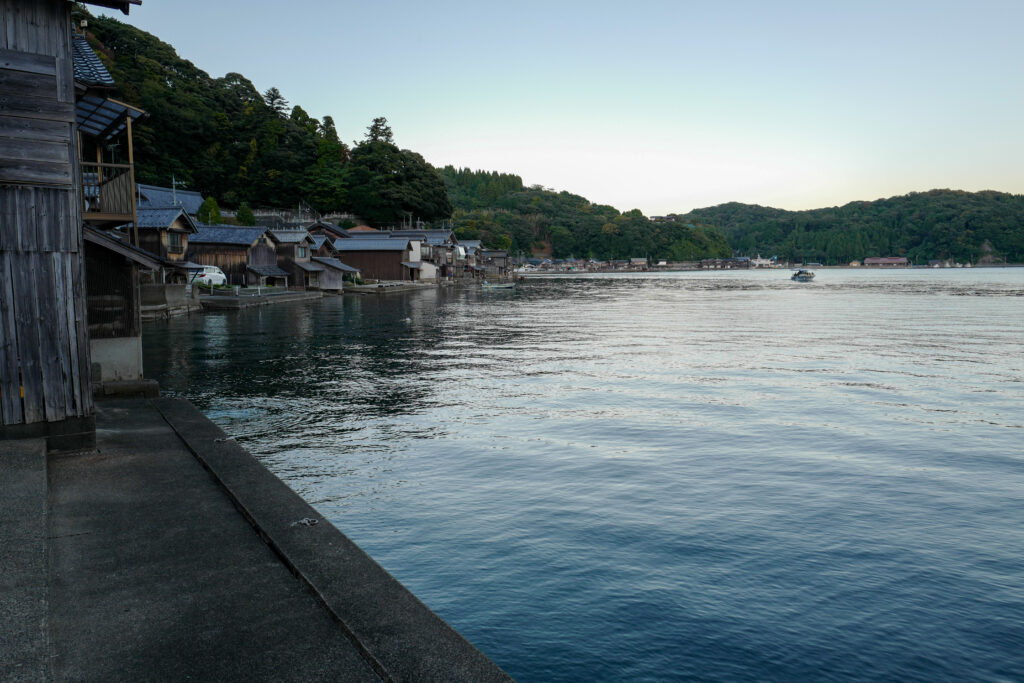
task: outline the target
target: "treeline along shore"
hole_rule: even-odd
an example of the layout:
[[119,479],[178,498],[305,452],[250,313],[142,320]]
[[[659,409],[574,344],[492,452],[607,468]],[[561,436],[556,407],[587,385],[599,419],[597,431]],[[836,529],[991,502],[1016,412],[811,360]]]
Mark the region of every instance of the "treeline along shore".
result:
[[572,193],[526,184],[515,174],[448,167],[436,169],[414,151],[400,148],[383,116],[372,122],[363,140],[348,145],[340,139],[333,117],[312,118],[300,105],[291,106],[276,87],[261,93],[239,72],[214,79],[156,37],[113,18],[88,16],[83,8],[81,15],[88,18],[88,41],[114,77],[117,97],[148,112],[136,127],[136,161],[138,182],[164,186],[181,184],[215,199],[221,207],[242,212],[279,207],[302,207],[312,218],[350,215],[375,227],[392,227],[419,221],[453,230],[460,239],[480,239],[486,248],[507,250],[514,255],[560,258],[622,259],[640,257],[671,261],[763,255],[785,261],[840,265],[870,257],[899,256],[921,265],[933,260],[978,264],[1024,263],[1024,196],[992,191],[936,190],[799,212],[734,202],[665,216],[646,216],[639,210],[623,212]]

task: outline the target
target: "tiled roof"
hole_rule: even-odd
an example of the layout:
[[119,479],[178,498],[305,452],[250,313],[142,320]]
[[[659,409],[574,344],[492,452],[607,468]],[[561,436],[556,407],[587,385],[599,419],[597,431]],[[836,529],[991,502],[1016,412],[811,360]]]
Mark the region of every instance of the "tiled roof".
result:
[[313,250],[319,250],[327,242],[333,249],[333,240],[325,235],[310,235],[313,242]]
[[271,230],[270,234],[273,239],[280,243],[299,243],[310,238],[308,231],[304,230]]
[[288,277],[290,274],[286,271],[275,265],[248,265],[247,269],[261,276],[268,277],[268,276],[279,277]]
[[141,229],[165,229],[170,227],[179,217],[183,218],[186,225],[190,227],[192,232],[196,232],[197,228],[194,221],[191,218],[182,208],[178,207],[144,208],[138,206],[137,211],[138,227]]
[[318,265],[310,263],[304,262],[295,261],[294,264],[297,267],[305,271],[310,272],[321,272],[325,269]]
[[72,34],[72,45],[73,65],[75,81],[88,86],[116,87],[116,83],[106,68],[90,46],[84,35]]
[[408,248],[408,240],[398,239],[339,239],[335,241],[335,246],[340,252],[363,251],[403,251]]
[[197,215],[204,199],[199,192],[141,184],[137,184],[139,196],[138,206],[142,208],[179,206],[192,216]]
[[312,260],[335,269],[347,272],[360,272],[360,269],[348,265],[343,263],[337,259],[326,257],[312,257]]
[[263,227],[208,226],[199,224],[197,233],[189,238],[190,244],[200,244],[204,243],[219,244],[250,245],[268,230]]
[[317,229],[324,230],[336,236],[342,236],[340,237],[348,236],[348,231],[331,222],[321,220],[307,227],[311,231]]

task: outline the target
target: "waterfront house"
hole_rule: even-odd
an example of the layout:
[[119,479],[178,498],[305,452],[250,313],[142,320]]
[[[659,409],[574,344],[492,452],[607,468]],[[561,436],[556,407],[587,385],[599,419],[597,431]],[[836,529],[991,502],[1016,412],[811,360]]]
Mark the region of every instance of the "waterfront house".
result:
[[227,283],[237,285],[287,286],[290,273],[277,265],[276,248],[265,227],[251,227],[198,225],[197,233],[191,236],[187,255],[188,260],[200,265],[218,266],[227,276]]
[[485,277],[492,278],[503,279],[509,275],[510,267],[507,250],[489,250],[485,249],[480,251],[480,264],[484,270]]
[[295,286],[310,289],[321,289],[320,275],[324,270],[323,266],[311,261],[313,240],[306,230],[271,230],[267,232],[275,246],[278,267],[289,273],[291,283]]
[[863,266],[869,267],[897,268],[901,267],[905,268],[911,266],[905,257],[893,257],[868,257],[863,260]]
[[345,280],[353,282],[359,277],[360,273],[359,269],[348,265],[333,257],[314,256],[310,258],[314,264],[321,266],[323,270],[320,274],[320,290],[327,292],[342,293]]
[[[130,127],[135,108],[105,107],[104,98],[89,94],[88,85],[76,91],[71,28],[71,4],[65,0],[0,0],[0,83],[4,83],[0,107],[0,201],[5,218],[0,225],[0,313],[0,436],[54,436],[51,447],[84,447],[94,441],[93,406],[82,221],[85,211],[101,209],[107,177],[90,178],[95,197],[84,191],[85,174],[97,172],[78,159],[83,128],[104,141]],[[128,12],[139,0],[85,1]],[[118,224],[129,221],[135,206],[130,184],[127,202],[115,207],[122,210]],[[108,122],[99,128],[101,117]]]
[[188,247],[188,238],[198,232],[197,223],[181,207],[165,207],[163,208],[136,208],[136,214],[140,248],[169,263],[162,269],[163,275],[160,279],[165,282],[185,281],[188,263],[185,259]]
[[360,270],[363,278],[377,280],[397,280],[401,281],[418,280],[419,269],[411,259],[412,246],[409,240],[400,238],[352,238],[335,240],[334,245],[339,253],[339,260],[350,266]]

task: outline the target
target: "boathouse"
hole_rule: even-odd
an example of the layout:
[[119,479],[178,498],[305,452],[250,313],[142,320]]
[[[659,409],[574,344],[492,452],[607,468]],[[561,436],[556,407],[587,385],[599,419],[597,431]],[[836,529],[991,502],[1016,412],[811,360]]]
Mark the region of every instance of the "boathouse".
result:
[[409,266],[412,248],[409,240],[398,238],[349,238],[335,240],[334,245],[339,253],[339,259],[346,264],[360,270],[364,278],[378,280],[389,280],[408,281],[418,279],[418,269]]
[[[130,108],[113,109],[89,95],[76,100],[70,3],[65,0],[0,0],[0,197],[0,436],[49,435],[52,446],[79,447],[94,441],[92,386],[84,270],[83,209],[102,209],[106,178],[90,178],[96,197],[83,192],[83,175],[102,170],[79,159],[79,129],[95,130],[101,118],[115,115],[99,133],[115,135],[122,124],[130,130]],[[129,11],[130,6],[141,4],[141,0],[85,0],[91,4]],[[129,188],[129,215],[135,203]]]
[[275,246],[277,265],[280,269],[288,273],[291,282],[294,286],[309,289],[320,289],[320,276],[324,269],[322,265],[311,262],[313,240],[307,230],[271,230],[267,232]]
[[265,227],[248,227],[199,225],[196,233],[190,237],[187,255],[188,260],[200,265],[218,266],[225,274],[229,285],[286,285],[290,274],[278,266],[275,246]]

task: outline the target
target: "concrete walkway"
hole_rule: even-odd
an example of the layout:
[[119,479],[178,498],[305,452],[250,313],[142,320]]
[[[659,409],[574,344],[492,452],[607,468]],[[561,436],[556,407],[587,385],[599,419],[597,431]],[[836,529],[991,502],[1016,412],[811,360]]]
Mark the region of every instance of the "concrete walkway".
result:
[[159,399],[100,403],[97,416],[97,451],[47,457],[42,440],[0,442],[0,615],[0,680],[180,680],[509,681],[509,677],[432,612],[266,469],[184,400]]

